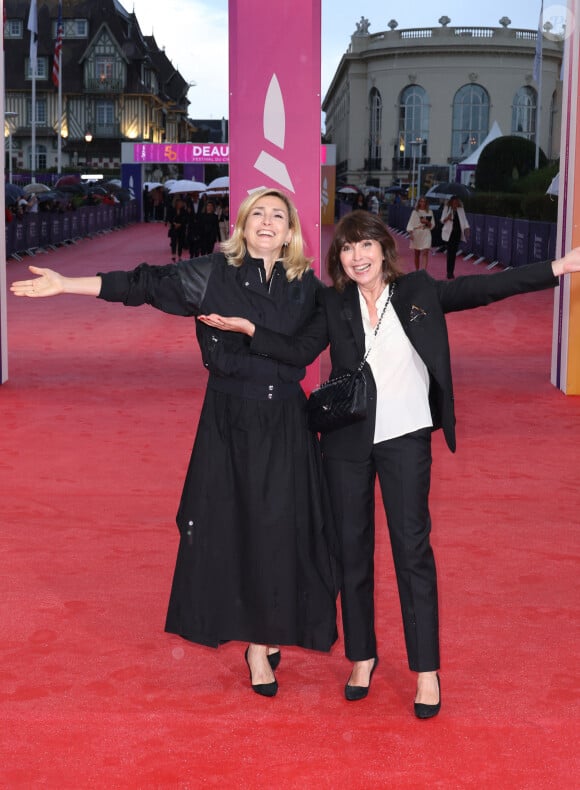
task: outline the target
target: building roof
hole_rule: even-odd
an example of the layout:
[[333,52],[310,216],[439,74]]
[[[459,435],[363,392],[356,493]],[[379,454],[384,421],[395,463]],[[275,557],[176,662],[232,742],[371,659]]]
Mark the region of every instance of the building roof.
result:
[[[82,93],[84,89],[82,62],[93,41],[105,25],[118,46],[120,52],[128,65],[125,93],[143,93],[142,65],[146,64],[158,73],[161,99],[174,104],[175,108],[186,112],[189,103],[187,99],[188,84],[174,67],[152,37],[144,37],[135,14],[127,11],[118,0],[63,0],[63,19],[86,19],[88,23],[88,38],[65,38],[62,50],[62,73],[63,89],[66,93]],[[6,89],[13,91],[28,91],[30,87],[23,65],[29,55],[30,37],[27,27],[30,4],[17,0],[5,0],[6,19],[21,19],[23,23],[23,38],[6,38]],[[58,10],[58,0],[38,0],[38,56],[48,58],[48,73],[51,73],[54,48],[54,31]],[[56,90],[49,79],[42,83],[41,90]]]

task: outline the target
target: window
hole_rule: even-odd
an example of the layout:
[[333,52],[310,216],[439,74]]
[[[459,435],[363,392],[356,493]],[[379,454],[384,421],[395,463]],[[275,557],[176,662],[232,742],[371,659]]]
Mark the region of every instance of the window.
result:
[[460,88],[455,95],[453,103],[452,132],[452,146],[451,155],[453,159],[461,159],[465,158],[482,143],[489,130],[489,97],[486,90],[481,86],[474,83]]
[[47,150],[46,145],[38,144],[35,146],[36,150],[36,164],[33,166],[32,157],[32,145],[28,149],[28,167],[33,171],[46,170],[47,166]]
[[114,69],[114,62],[112,58],[98,56],[95,61],[95,77],[102,82],[113,77]]
[[[47,102],[45,98],[36,98],[36,109],[35,126],[47,126]],[[27,99],[26,116],[27,126],[32,126],[32,102],[30,98]]]
[[[79,39],[88,38],[88,21],[85,19],[63,19],[64,37],[66,39]],[[57,22],[55,18],[53,25],[53,38],[56,38],[56,26]]]
[[399,104],[399,133],[395,156],[399,167],[408,168],[413,156],[419,161],[427,155],[427,148],[429,132],[429,105],[426,91],[420,85],[410,85],[401,92]]
[[23,21],[20,19],[8,19],[4,27],[4,37],[14,39],[23,38]]
[[[37,57],[37,71],[36,80],[46,80],[48,77],[48,57]],[[25,61],[26,75],[26,80],[31,80],[32,76],[30,66],[30,59],[27,57]]]
[[369,143],[367,169],[381,169],[381,138],[382,116],[382,99],[378,90],[374,87],[370,93],[369,101],[370,107],[369,132]]
[[521,136],[532,141],[535,141],[536,125],[537,94],[534,88],[527,86],[520,88],[515,95],[512,110],[512,125],[511,130],[513,135]]
[[114,124],[115,117],[114,108],[114,103],[107,101],[101,101],[96,103],[96,123],[98,127],[110,126]]

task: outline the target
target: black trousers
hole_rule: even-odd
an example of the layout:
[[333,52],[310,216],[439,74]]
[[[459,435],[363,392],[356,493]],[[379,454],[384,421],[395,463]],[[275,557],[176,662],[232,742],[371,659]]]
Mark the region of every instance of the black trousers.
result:
[[446,248],[446,273],[448,278],[452,278],[454,276],[455,264],[456,258],[461,237],[461,232],[453,229]]
[[438,600],[435,562],[430,542],[431,523],[428,505],[431,465],[431,428],[421,430],[374,445],[370,458],[361,463],[326,457],[324,462],[339,539],[343,572],[341,602],[346,656],[353,661],[365,660],[377,655],[374,621],[374,549],[375,543],[374,498],[375,479],[378,475],[388,526],[400,601],[409,668],[417,673],[439,669]]

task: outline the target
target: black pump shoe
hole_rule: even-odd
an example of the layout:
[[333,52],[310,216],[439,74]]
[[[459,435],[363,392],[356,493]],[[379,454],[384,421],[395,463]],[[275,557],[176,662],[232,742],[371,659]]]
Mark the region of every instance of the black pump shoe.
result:
[[358,701],[367,697],[370,687],[373,674],[379,662],[378,657],[375,657],[373,666],[369,676],[369,685],[366,687],[351,685],[347,683],[344,690],[345,698],[349,701]]
[[248,658],[249,645],[245,652],[245,660],[249,670],[251,683],[253,691],[258,694],[265,697],[274,697],[278,690],[278,684],[276,680],[270,683],[262,684],[252,684],[252,674]]
[[422,703],[414,703],[414,711],[417,718],[424,719],[428,719],[434,717],[439,713],[441,705],[441,689],[439,676],[437,673],[437,679],[439,691],[439,703],[431,705]]
[[278,667],[280,663],[281,659],[281,652],[279,649],[278,651],[267,656],[268,662],[272,670],[275,671]]

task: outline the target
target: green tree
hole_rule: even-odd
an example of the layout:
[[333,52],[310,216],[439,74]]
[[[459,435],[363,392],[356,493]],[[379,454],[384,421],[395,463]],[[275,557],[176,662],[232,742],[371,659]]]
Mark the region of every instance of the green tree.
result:
[[[492,141],[483,149],[478,162],[475,174],[475,181],[476,189],[480,191],[513,192],[517,182],[534,170],[536,150],[535,144],[525,138],[517,136],[503,136]],[[545,167],[547,160],[540,148],[539,157],[539,168]]]

